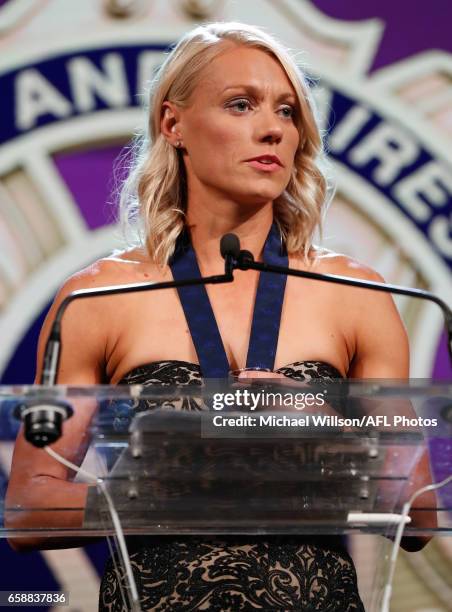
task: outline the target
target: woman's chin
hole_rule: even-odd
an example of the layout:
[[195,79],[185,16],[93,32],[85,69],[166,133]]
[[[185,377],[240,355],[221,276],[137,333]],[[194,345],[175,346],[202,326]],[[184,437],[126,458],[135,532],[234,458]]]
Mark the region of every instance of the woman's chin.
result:
[[282,194],[282,190],[270,189],[258,189],[254,186],[250,186],[249,190],[245,191],[242,189],[240,193],[236,193],[234,199],[241,204],[253,207],[260,207],[272,202]]

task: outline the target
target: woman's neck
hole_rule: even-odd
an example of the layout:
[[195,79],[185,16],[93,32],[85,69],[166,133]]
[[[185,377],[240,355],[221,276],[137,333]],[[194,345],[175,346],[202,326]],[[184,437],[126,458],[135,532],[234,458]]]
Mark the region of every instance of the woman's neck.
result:
[[265,242],[273,221],[273,207],[271,202],[254,211],[243,214],[243,210],[237,211],[236,207],[231,206],[225,215],[225,209],[215,211],[210,207],[197,206],[193,207],[188,206],[187,215],[187,224],[190,230],[191,240],[194,249],[197,255],[198,263],[205,270],[214,271],[223,268],[224,263],[220,253],[220,240],[224,234],[233,233],[239,237],[241,249],[249,250],[257,260],[261,259]]

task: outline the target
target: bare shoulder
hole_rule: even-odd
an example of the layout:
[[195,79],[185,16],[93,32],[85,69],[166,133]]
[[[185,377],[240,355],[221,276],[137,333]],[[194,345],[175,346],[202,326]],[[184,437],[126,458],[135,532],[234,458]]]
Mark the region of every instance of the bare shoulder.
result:
[[[406,378],[409,370],[409,344],[405,328],[390,292],[355,287],[332,285],[332,290],[338,298],[337,303],[343,313],[352,323],[355,351],[348,375],[355,378]],[[371,267],[349,256],[324,249],[316,249],[310,269],[316,272],[365,280],[385,284],[385,279]]]
[[335,252],[325,248],[315,247],[310,251],[310,270],[321,273],[337,275],[384,283],[385,279],[375,270],[371,267],[361,262],[354,258],[344,254]]
[[[372,313],[385,318],[399,318],[392,296],[389,292],[380,290],[333,284],[331,288],[340,298],[344,305],[351,309],[347,312],[366,318]],[[382,275],[370,266],[350,256],[325,249],[316,249],[315,254],[311,259],[310,270],[320,273],[346,277],[383,284],[387,283]]]
[[158,281],[167,276],[167,270],[151,262],[146,253],[139,249],[124,251],[117,251],[108,256],[97,260],[69,277],[61,287],[59,294],[62,298],[73,291],[88,288],[100,287],[109,285],[151,281]]

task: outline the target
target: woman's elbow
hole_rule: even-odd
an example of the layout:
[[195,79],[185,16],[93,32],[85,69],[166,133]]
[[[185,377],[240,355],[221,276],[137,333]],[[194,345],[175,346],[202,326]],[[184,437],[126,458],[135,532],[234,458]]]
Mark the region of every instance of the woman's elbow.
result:
[[19,504],[13,504],[10,502],[7,506],[4,515],[4,528],[6,529],[7,537],[7,542],[12,549],[17,552],[25,552],[34,550],[39,548],[37,539],[26,534],[25,530],[30,527]]

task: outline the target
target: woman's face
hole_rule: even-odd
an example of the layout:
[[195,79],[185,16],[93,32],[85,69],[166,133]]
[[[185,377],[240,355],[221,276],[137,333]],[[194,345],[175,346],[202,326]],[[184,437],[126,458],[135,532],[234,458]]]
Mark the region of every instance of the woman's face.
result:
[[179,122],[174,127],[183,142],[185,162],[188,178],[190,200],[205,195],[216,195],[241,203],[252,205],[264,204],[275,199],[284,191],[290,179],[295,155],[299,142],[299,133],[296,125],[298,109],[296,94],[285,72],[276,59],[261,50],[239,46],[234,46],[215,58],[204,70],[186,108],[180,109]]

